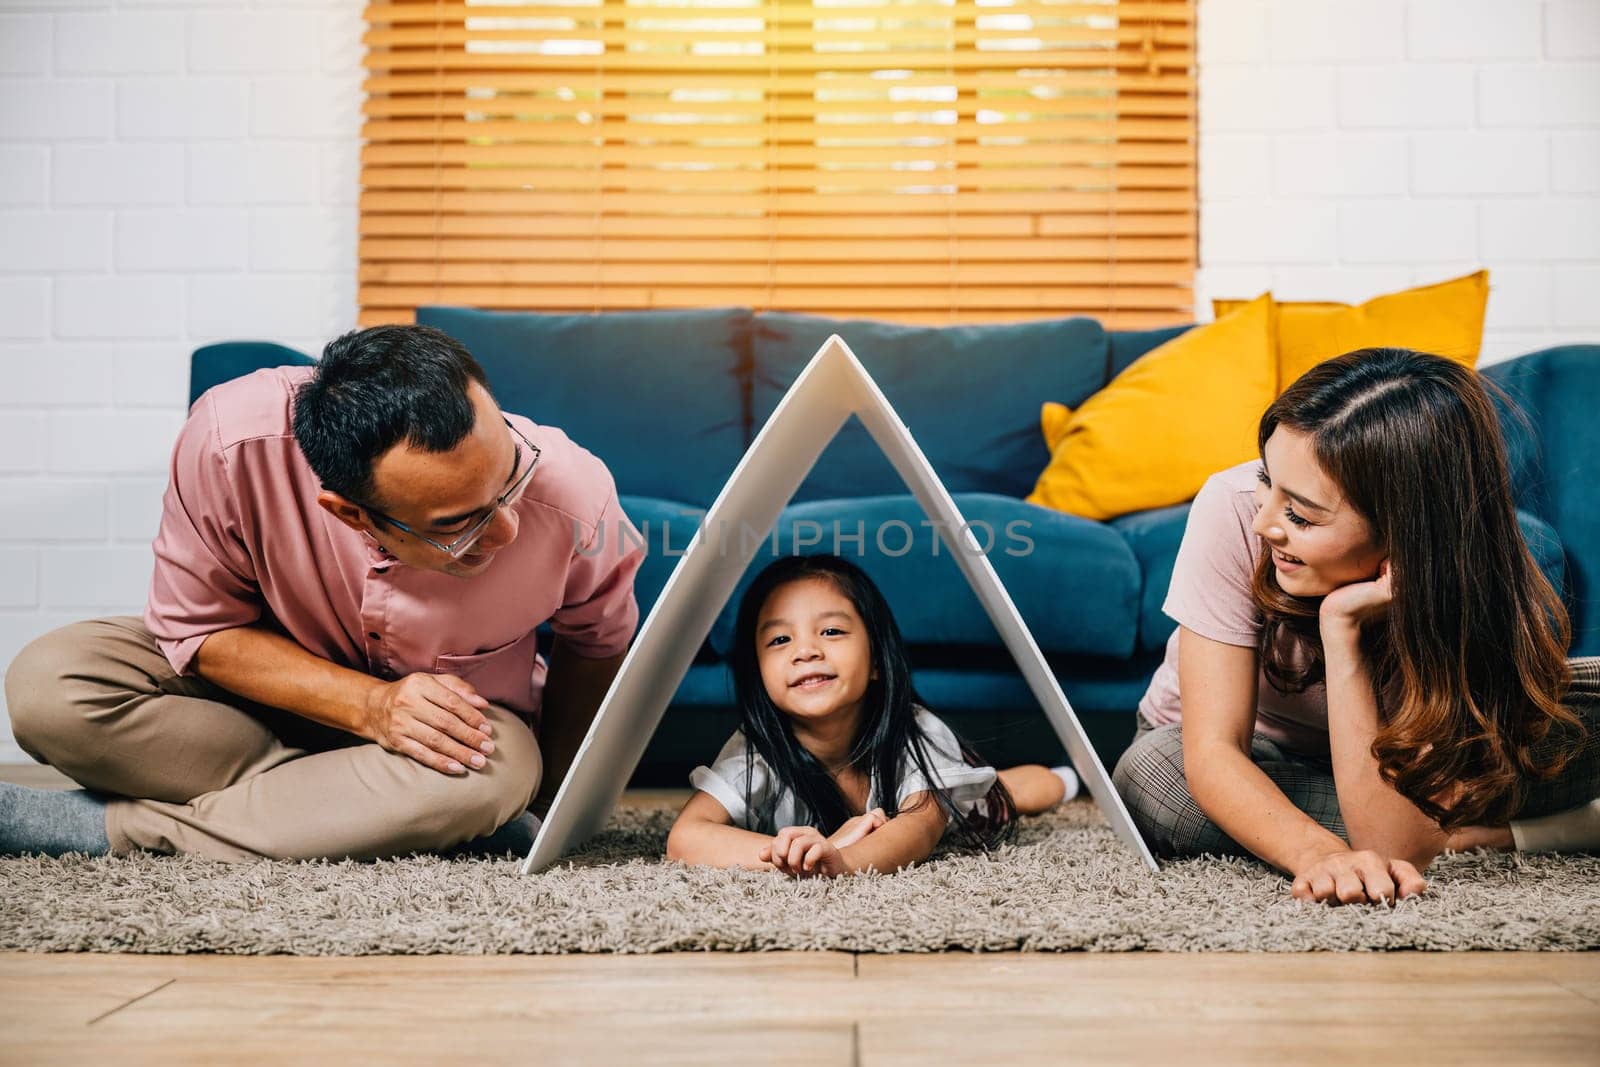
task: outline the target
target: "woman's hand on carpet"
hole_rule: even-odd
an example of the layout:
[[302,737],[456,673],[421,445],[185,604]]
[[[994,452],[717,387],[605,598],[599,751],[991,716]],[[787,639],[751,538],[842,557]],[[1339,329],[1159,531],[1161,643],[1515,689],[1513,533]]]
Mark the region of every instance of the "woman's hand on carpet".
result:
[[827,839],[837,848],[841,849],[858,842],[887,823],[888,819],[883,809],[880,807],[848,820]]
[[1378,903],[1388,904],[1423,893],[1428,885],[1414,865],[1405,860],[1385,857],[1370,850],[1345,850],[1322,856],[1296,874],[1291,893],[1299,900],[1337,904]]
[[770,844],[763,847],[759,856],[762,861],[772,863],[777,871],[795,877],[835,877],[849,871],[838,847],[812,826],[795,826],[781,829]]

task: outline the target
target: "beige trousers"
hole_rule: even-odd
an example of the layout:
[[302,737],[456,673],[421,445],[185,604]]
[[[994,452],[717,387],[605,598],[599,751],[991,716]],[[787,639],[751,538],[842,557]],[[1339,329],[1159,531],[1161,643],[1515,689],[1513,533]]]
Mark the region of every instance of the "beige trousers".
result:
[[356,737],[284,711],[245,701],[196,677],[178,677],[138,618],[122,617],[76,623],[38,638],[18,655],[5,676],[5,691],[14,735],[22,749],[92,790],[110,795],[106,828],[114,854],[140,849],[194,854],[232,862],[256,859],[373,858],[442,849],[492,832],[526,809],[539,783],[542,767],[538,745],[528,726],[514,712],[491,706],[496,748],[483,770],[450,777]]

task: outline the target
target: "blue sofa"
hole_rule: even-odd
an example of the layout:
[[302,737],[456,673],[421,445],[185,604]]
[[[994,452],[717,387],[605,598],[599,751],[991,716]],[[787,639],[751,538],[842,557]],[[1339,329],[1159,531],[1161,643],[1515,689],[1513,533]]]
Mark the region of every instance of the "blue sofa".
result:
[[[830,333],[842,334],[893,403],[968,518],[994,531],[993,563],[1108,762],[1132,734],[1134,709],[1175,625],[1160,610],[1189,508],[1183,504],[1095,523],[1023,502],[1049,458],[1037,423],[1042,400],[1079,405],[1139,356],[1190,327],[1123,333],[1082,318],[1000,325],[917,327],[738,309],[550,315],[425,306],[416,319],[459,338],[483,365],[502,407],[559,426],[609,464],[626,510],[650,546],[636,586],[642,611],[648,611],[705,511],[788,386]],[[954,563],[862,426],[852,419],[811,472],[752,566],[752,573],[776,553],[835,550],[834,538],[880,582],[912,647],[918,685],[928,701],[994,759],[1048,758],[1060,752],[1020,675]],[[1539,561],[1573,608],[1577,652],[1600,653],[1600,502],[1593,488],[1600,442],[1600,346],[1572,346],[1535,353],[1484,371],[1512,395],[1525,417],[1503,410],[1525,533]],[[713,752],[732,725],[727,650],[737,596],[723,610],[645,761],[666,781]],[[262,366],[310,359],[278,345],[210,345],[194,355],[191,400],[212,384]],[[892,536],[879,543],[873,532],[899,520]],[[1033,542],[1027,555],[1008,529]]]

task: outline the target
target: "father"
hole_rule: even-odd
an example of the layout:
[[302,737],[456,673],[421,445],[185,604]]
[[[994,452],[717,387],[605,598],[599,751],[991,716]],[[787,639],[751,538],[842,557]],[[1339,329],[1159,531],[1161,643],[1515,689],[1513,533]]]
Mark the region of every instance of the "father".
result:
[[[499,410],[478,364],[458,341],[430,327],[381,325],[331,341],[318,367],[266,369],[213,389],[197,402],[177,441],[155,549],[155,570],[145,616],[80,622],[42,637],[18,654],[5,679],[14,736],[26,751],[69,775],[89,791],[48,792],[0,785],[0,851],[183,852],[221,859],[379,857],[448,847],[483,837],[523,815],[543,780],[545,804],[575,755],[638,622],[632,584],[642,558],[605,465],[559,430]],[[534,628],[547,619],[556,634],[547,669]]]

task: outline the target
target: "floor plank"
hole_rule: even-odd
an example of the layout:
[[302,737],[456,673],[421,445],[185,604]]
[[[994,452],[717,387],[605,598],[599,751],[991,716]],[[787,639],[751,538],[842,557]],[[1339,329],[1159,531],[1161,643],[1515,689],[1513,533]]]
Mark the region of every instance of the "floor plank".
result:
[[1600,954],[1309,954],[1305,955],[1011,954],[852,957],[844,953],[697,954],[647,956],[266,958],[0,955],[0,1025],[7,1037],[0,1060],[57,1063],[110,1054],[125,1062],[280,1062],[288,1056],[412,1062],[462,1056],[492,1061],[702,1063],[712,1060],[881,1064],[1082,1060],[1113,1063],[1362,1061],[1593,1064],[1600,1044],[1600,1010],[1569,987],[1600,982]]
[[[1469,1063],[1595,1064],[1600,1046],[1600,1011],[1563,983],[1600,979],[1600,959],[1594,954],[1251,954],[1162,956],[1158,955],[861,956],[862,996],[885,1008],[862,1020],[861,1051],[863,1064],[1023,1061],[1066,1053],[1095,1062],[1163,1063],[1182,1062],[1278,1063],[1337,1059]],[[969,1039],[977,1019],[985,1041]]]
[[85,1027],[125,1005],[156,990],[171,978],[159,967],[122,967],[119,957],[70,956],[56,957],[8,954],[0,957],[0,1034],[11,1035],[30,1030],[47,1031],[60,1028]]
[[[1592,973],[1584,976],[1569,976],[1563,975],[1552,978],[1564,988],[1594,1003],[1600,1012],[1600,973]],[[1600,1054],[1595,1059],[1600,1063]]]
[[90,1025],[62,1020],[38,1026],[7,1018],[5,1055],[32,1062],[53,1062],[114,1053],[120,1060],[192,1063],[283,1061],[286,1053],[340,1059],[433,1062],[465,1055],[494,1062],[619,1062],[703,1064],[707,1061],[848,1064],[853,1059],[854,1025],[847,1011],[814,1012],[816,1001],[849,1005],[839,994],[854,980],[854,959],[848,953],[638,955],[634,956],[318,958],[0,956],[0,999],[40,977],[44,987],[58,988],[76,972],[87,985],[106,980],[108,998],[136,978],[169,982]]

